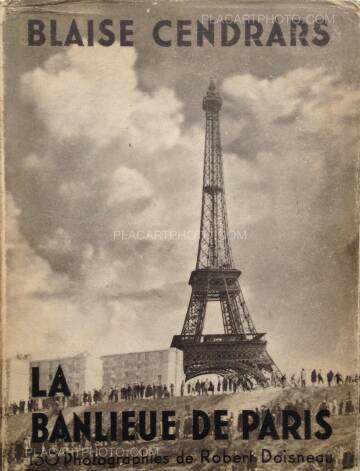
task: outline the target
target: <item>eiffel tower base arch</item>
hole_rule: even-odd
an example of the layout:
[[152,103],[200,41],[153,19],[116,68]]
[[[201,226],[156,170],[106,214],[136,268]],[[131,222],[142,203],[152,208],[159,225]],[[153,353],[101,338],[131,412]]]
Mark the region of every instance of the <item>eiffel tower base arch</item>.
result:
[[184,371],[186,381],[198,376],[208,374],[217,374],[231,379],[242,385],[251,384],[265,387],[269,385],[269,375],[275,374],[278,379],[278,375],[274,368],[274,364],[266,350],[266,341],[262,338],[264,334],[257,334],[250,336],[234,334],[226,335],[204,335],[197,337],[180,335],[174,336],[171,346],[182,350],[184,355]]

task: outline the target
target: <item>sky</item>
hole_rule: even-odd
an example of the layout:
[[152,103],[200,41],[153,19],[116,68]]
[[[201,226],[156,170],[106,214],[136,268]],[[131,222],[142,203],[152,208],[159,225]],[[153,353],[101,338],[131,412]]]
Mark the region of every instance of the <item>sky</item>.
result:
[[[25,27],[29,12],[7,19],[6,114],[5,136],[7,203],[7,353],[30,353],[34,359],[65,356],[87,350],[95,355],[167,348],[173,336],[181,331],[190,295],[189,274],[195,267],[200,219],[204,124],[201,106],[210,78],[214,79],[222,97],[221,126],[227,205],[235,266],[242,271],[240,282],[256,328],[267,334],[268,350],[281,369],[290,373],[308,367],[355,370],[358,243],[355,209],[355,180],[358,113],[360,99],[356,45],[343,39],[355,28],[351,17],[335,9],[329,45],[323,48],[267,48],[221,47],[158,48],[149,41],[149,30],[158,17],[185,17],[181,4],[162,11],[142,6],[130,11],[106,7],[96,10],[96,17],[136,17],[136,47],[27,47]],[[213,331],[221,325],[213,312],[206,328]],[[60,33],[72,19],[73,12],[61,16]],[[79,20],[90,17],[86,7],[76,7]],[[196,18],[200,11],[188,9],[186,17]]]

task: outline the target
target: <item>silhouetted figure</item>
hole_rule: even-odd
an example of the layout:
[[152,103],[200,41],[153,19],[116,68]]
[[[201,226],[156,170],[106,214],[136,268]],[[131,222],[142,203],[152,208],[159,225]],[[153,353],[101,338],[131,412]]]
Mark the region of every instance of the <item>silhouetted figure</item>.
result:
[[296,387],[296,383],[295,374],[292,374],[290,380],[291,385],[292,387]]
[[315,368],[313,371],[312,369],[311,376],[311,382],[314,386],[317,380],[317,374]]
[[306,385],[306,373],[304,368],[303,367],[300,373],[301,387],[305,387]]
[[320,369],[317,375],[317,380],[318,384],[322,383],[322,384],[324,383],[322,375],[322,370]]
[[23,445],[21,441],[19,439],[15,444],[15,458],[17,463],[20,463],[23,457]]
[[330,388],[334,375],[331,369],[327,374],[327,379],[328,385]]
[[344,410],[345,415],[352,414],[354,411],[354,407],[352,401],[350,392],[349,391],[348,396],[345,402],[345,412]]
[[336,383],[338,385],[342,383],[343,383],[343,379],[341,374],[338,371],[335,375]]

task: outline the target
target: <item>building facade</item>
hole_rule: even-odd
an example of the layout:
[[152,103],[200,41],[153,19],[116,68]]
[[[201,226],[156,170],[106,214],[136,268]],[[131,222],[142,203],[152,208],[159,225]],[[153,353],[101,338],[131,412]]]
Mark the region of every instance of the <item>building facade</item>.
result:
[[[70,390],[71,394],[80,394],[85,391],[89,391],[102,388],[102,363],[101,359],[95,357],[86,352],[73,356],[51,359],[32,361],[30,367],[39,367],[40,381],[40,389],[45,389],[48,393],[56,372],[59,365],[61,365],[63,371]],[[31,375],[31,368],[30,369],[30,377]]]
[[173,383],[175,394],[179,394],[181,383],[184,379],[183,364],[183,354],[181,350],[173,348],[163,350],[117,354],[112,354],[97,358],[86,352],[72,356],[41,360],[31,360],[30,355],[19,356],[6,360],[6,404],[17,403],[28,400],[31,396],[32,384],[32,367],[39,367],[39,388],[48,393],[59,365],[61,366],[71,393],[76,395],[102,388],[108,390],[112,387],[119,387],[139,383],[155,385],[165,384],[169,387]]
[[184,378],[183,365],[183,352],[175,348],[170,348],[164,350],[140,352],[106,355],[102,357],[103,363],[103,386],[107,389],[111,387],[119,387],[136,383],[153,384],[160,384],[169,386],[174,383],[175,394],[179,394],[181,382]]

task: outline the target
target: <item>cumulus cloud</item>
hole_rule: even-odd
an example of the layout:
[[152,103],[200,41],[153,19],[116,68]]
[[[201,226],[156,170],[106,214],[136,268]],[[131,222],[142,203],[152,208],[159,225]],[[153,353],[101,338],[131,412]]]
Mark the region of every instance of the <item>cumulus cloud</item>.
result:
[[[47,58],[43,66],[26,72],[21,81],[23,100],[34,108],[38,129],[37,148],[9,163],[22,183],[21,192],[15,183],[11,188],[15,202],[8,226],[12,247],[19,247],[18,257],[13,253],[9,259],[9,284],[26,287],[9,294],[9,329],[27,341],[22,345],[38,355],[46,355],[50,339],[56,339],[60,351],[73,352],[87,348],[96,353],[109,353],[123,350],[161,348],[169,346],[171,335],[180,331],[190,293],[186,280],[195,263],[197,239],[184,237],[185,232],[199,230],[204,130],[198,115],[189,122],[185,118],[185,110],[174,90],[159,85],[152,91],[145,91],[139,86],[136,53],[131,48],[70,49]],[[352,237],[351,192],[349,181],[353,160],[341,152],[355,137],[353,102],[359,99],[358,94],[322,68],[313,70],[303,67],[271,80],[260,79],[253,75],[232,75],[225,78],[221,89],[224,100],[222,120],[226,188],[231,231],[247,230],[248,238],[233,241],[234,262],[243,271],[242,285],[257,327],[269,333],[269,345],[287,368],[296,361],[296,355],[321,356],[323,346],[308,335],[308,328],[326,324],[323,334],[331,345],[339,345],[335,335],[340,323],[347,326],[351,323],[351,299],[343,300],[350,315],[339,320],[340,300],[329,295],[337,285],[345,289],[339,271],[345,263],[351,273],[352,261],[342,250]],[[135,237],[138,232],[151,234],[174,229],[180,237],[171,239]],[[288,327],[290,321],[302,339],[293,351],[289,350]],[[24,318],[19,313],[38,327],[33,339],[27,339]]]
[[[257,221],[262,217],[269,217],[283,221],[287,217],[293,228],[298,230],[296,222],[314,225],[314,220],[320,225],[323,217],[328,217],[326,208],[321,198],[329,184],[329,172],[336,172],[336,166],[341,160],[341,167],[351,170],[355,162],[342,151],[350,146],[356,134],[355,120],[351,126],[350,117],[354,118],[357,108],[350,104],[360,102],[360,93],[353,88],[342,84],[338,76],[330,74],[322,67],[315,69],[300,68],[274,79],[257,79],[250,75],[238,75],[227,78],[222,85],[225,101],[224,107],[229,111],[224,117],[227,136],[224,150],[229,152],[227,159],[227,166],[238,175],[238,180],[230,179],[232,204],[229,206],[236,211],[243,207],[245,217]],[[333,179],[340,178],[338,173]]]
[[[350,103],[359,103],[360,93],[323,68],[312,69],[300,68],[274,79],[258,79],[249,75],[238,75],[227,78],[222,85],[225,100],[224,107],[230,111],[225,117],[223,126],[228,132],[225,143],[226,159],[229,181],[228,192],[230,220],[245,221],[249,234],[244,254],[243,245],[235,241],[235,253],[244,270],[251,278],[250,284],[257,287],[257,296],[251,299],[255,320],[261,329],[270,332],[275,351],[281,357],[282,341],[288,334],[288,316],[292,318],[293,332],[297,332],[299,348],[288,352],[288,360],[283,363],[290,368],[300,353],[306,363],[316,356],[322,357],[325,343],[339,349],[343,341],[335,333],[341,331],[352,332],[355,299],[350,280],[346,281],[349,266],[356,267],[356,260],[346,256],[346,247],[355,235],[355,156],[350,153],[357,133],[355,115],[359,111]],[[332,298],[329,292],[340,289],[348,292],[347,299]],[[316,325],[321,325],[322,342],[316,342]],[[348,339],[347,356],[355,347],[354,339]],[[339,318],[338,311],[345,313]]]
[[142,143],[153,152],[162,147],[171,147],[180,136],[178,125],[182,122],[181,105],[170,89],[161,89],[152,95],[141,92],[137,85],[138,80],[134,68],[136,54],[132,48],[123,48],[119,51],[112,48],[99,48],[88,49],[70,48],[66,54],[60,53],[49,58],[43,67],[39,67],[23,75],[22,82],[25,98],[35,105],[39,115],[52,134],[59,140],[82,136],[88,138],[98,146],[104,146],[120,136],[127,143]]
[[[57,273],[44,258],[36,254],[22,234],[19,228],[19,218],[21,213],[14,203],[12,196],[8,194],[7,207],[7,256],[8,268],[7,291],[8,310],[7,317],[7,352],[10,357],[18,352],[30,352],[36,358],[58,357],[86,350],[98,355],[114,352],[132,351],[135,346],[140,350],[153,348],[155,332],[160,328],[163,304],[169,305],[162,298],[161,290],[157,293],[137,294],[133,285],[134,296],[127,298],[118,295],[121,280],[118,275],[122,268],[119,260],[112,263],[105,254],[93,260],[92,250],[89,246],[85,248],[87,262],[86,269],[87,277],[80,289],[68,276]],[[161,349],[163,340],[160,336],[157,346]],[[154,296],[162,302],[152,302]],[[149,327],[139,330],[140,325]],[[64,235],[59,229],[58,236]],[[159,313],[155,320],[152,315]],[[56,245],[56,251],[61,245]]]
[[17,208],[11,195],[8,195],[6,200],[7,216],[7,223],[6,227],[7,233],[7,253],[8,275],[8,294],[10,302],[18,297],[40,293],[53,294],[62,290],[66,279],[66,275],[60,275],[50,276],[52,272],[50,267],[46,260],[38,256],[28,243],[19,230],[18,223],[18,219],[22,212]]
[[[240,154],[243,159],[256,159],[258,151],[288,151],[305,152],[313,147],[322,149],[334,144],[334,139],[343,144],[350,143],[356,136],[356,128],[354,120],[357,114],[357,106],[352,106],[360,101],[360,92],[354,88],[342,83],[340,75],[331,73],[324,67],[312,68],[298,68],[289,72],[285,75],[272,79],[257,79],[248,74],[232,76],[225,79],[222,88],[225,95],[225,105],[228,110],[225,127],[227,135],[227,145]],[[231,126],[235,121],[239,124]]]
[[[8,268],[14,272],[8,283],[21,273],[24,278],[31,275],[27,267],[32,265],[41,279],[39,290],[27,293],[20,290],[9,299],[9,330],[25,339],[24,318],[17,313],[26,310],[26,318],[37,324],[36,333],[21,346],[38,356],[50,356],[47,351],[50,339],[54,345],[52,354],[89,349],[96,353],[128,351],[134,348],[134,334],[139,349],[162,348],[170,343],[166,333],[154,340],[156,331],[170,311],[168,295],[172,292],[172,300],[178,297],[173,288],[179,279],[185,278],[193,263],[193,241],[127,237],[131,234],[180,229],[197,224],[197,215],[186,215],[181,201],[194,186],[194,181],[201,178],[201,143],[199,130],[194,128],[184,134],[181,129],[183,119],[181,104],[172,90],[160,89],[155,93],[145,93],[139,89],[134,68],[136,53],[129,50],[119,62],[119,53],[98,51],[87,62],[75,49],[55,55],[46,61],[43,67],[29,71],[22,79],[22,97],[35,107],[36,115],[46,128],[46,140],[53,143],[40,159],[35,151],[21,160],[22,175],[32,190],[36,175],[36,191],[31,191],[24,202],[22,193],[14,192],[18,205],[26,206],[29,212],[17,215],[21,220],[21,233],[18,219],[16,229],[31,256],[17,258]],[[199,152],[198,165],[192,166],[189,150]],[[185,307],[172,308],[180,325]],[[56,293],[50,293],[49,289],[57,279],[63,281]],[[17,245],[18,241],[9,225],[9,241]],[[109,78],[105,77],[104,66],[111,63]],[[125,237],[114,240],[114,231],[121,232]],[[41,293],[41,284],[49,287]]]
[[[68,287],[68,280],[66,275],[54,273],[47,261],[35,253],[19,230],[18,220],[21,214],[20,210],[16,206],[11,195],[7,195],[7,222],[6,226],[7,250],[7,267],[8,271],[7,284],[8,319],[8,334],[7,338],[9,354],[14,354],[18,348],[33,348],[37,345],[40,350],[48,349],[47,343],[48,333],[59,327],[59,322],[49,323],[49,312],[52,311],[52,319],[57,319],[56,306],[50,302],[44,302],[40,299],[55,297]],[[70,311],[66,309],[63,314]],[[29,336],[30,331],[33,335]]]
[[117,168],[112,177],[110,192],[107,202],[110,205],[114,205],[140,200],[144,198],[150,198],[153,194],[152,190],[148,181],[136,170],[122,166]]

